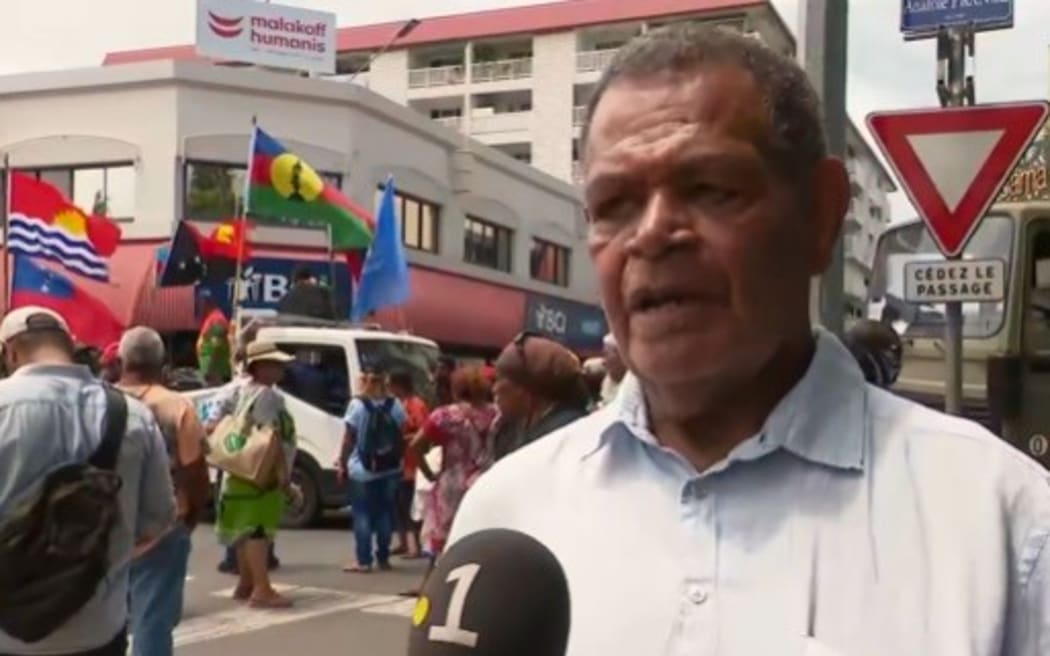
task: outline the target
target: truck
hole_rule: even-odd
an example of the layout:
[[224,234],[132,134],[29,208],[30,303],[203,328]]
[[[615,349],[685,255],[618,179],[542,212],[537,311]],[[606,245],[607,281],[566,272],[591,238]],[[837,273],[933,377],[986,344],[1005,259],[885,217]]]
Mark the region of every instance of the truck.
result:
[[[963,415],[980,422],[1035,459],[1050,468],[1050,190],[1048,170],[1050,139],[1044,138],[1033,145],[966,246],[963,259],[1000,259],[1006,264],[1005,293],[1002,301],[963,304]],[[906,262],[944,260],[922,222],[917,219],[888,228],[878,242],[869,292],[868,316],[894,325],[903,340],[902,370],[895,387],[896,392],[933,407],[943,408],[945,393],[944,304],[913,304],[905,300],[903,272]]]
[[[350,399],[357,392],[362,368],[366,366],[381,366],[389,370],[399,369],[410,373],[418,393],[425,398],[432,398],[434,393],[432,375],[439,356],[438,345],[432,341],[415,335],[348,323],[279,316],[262,322],[255,338],[271,342],[306,365],[319,367],[330,382],[326,398],[303,398],[289,377],[278,386],[297,428],[298,451],[291,476],[291,484],[299,489],[301,502],[288,506],[283,524],[290,528],[302,528],[314,524],[325,510],[342,508],[347,505],[347,488],[337,480],[336,466],[344,433],[343,417]],[[183,393],[194,403],[200,417],[206,416],[221,387],[213,387]]]

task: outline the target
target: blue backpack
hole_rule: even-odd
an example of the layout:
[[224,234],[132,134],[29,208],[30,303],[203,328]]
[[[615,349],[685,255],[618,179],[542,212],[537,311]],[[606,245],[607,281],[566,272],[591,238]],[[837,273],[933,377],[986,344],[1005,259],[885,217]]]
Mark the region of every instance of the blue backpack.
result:
[[369,415],[359,448],[359,453],[362,464],[367,471],[375,473],[400,469],[404,452],[404,442],[401,429],[392,412],[396,400],[390,397],[379,403],[366,398],[360,398]]

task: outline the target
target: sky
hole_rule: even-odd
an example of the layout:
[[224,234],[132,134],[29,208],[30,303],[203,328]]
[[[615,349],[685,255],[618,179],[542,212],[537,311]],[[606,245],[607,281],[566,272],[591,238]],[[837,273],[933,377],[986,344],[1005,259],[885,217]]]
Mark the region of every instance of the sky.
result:
[[[107,51],[190,43],[194,40],[195,0],[3,0],[3,17],[0,21],[0,74],[92,66],[99,64]],[[871,111],[936,106],[935,81],[935,45],[933,40],[905,43],[898,32],[900,2],[896,0],[849,0],[849,32],[847,110],[865,134],[864,117]],[[975,76],[977,102],[1046,99],[1050,90],[1050,0],[1015,0],[1015,28],[977,36]],[[541,0],[386,0],[377,3],[360,0],[279,0],[286,4],[336,12],[340,26],[399,20],[537,3]],[[793,32],[797,25],[801,0],[771,0]],[[905,219],[915,215],[903,193],[891,197],[893,219]]]

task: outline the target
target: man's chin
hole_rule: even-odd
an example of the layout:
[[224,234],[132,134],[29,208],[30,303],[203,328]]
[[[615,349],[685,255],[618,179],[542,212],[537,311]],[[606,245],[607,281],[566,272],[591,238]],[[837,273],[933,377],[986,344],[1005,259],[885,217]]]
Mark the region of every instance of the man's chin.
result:
[[679,384],[716,377],[720,371],[725,371],[730,356],[728,345],[719,340],[695,336],[690,338],[672,337],[658,341],[649,341],[632,343],[630,357],[633,370],[639,378],[647,382],[658,384]]

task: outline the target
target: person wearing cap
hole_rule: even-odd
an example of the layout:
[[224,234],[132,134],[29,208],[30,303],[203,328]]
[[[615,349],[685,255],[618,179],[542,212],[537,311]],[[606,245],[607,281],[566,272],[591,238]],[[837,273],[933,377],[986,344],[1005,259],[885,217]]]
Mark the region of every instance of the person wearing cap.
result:
[[493,388],[495,401],[500,413],[492,440],[493,459],[498,460],[545,435],[586,415],[586,386],[582,377],[582,366],[578,357],[562,345],[546,337],[523,333],[503,349],[496,361],[496,381]]
[[245,348],[245,379],[224,389],[222,398],[217,400],[217,410],[208,420],[212,425],[224,416],[235,415],[243,409],[243,404],[250,403],[250,416],[256,425],[272,426],[282,443],[283,458],[277,461],[279,485],[270,489],[260,489],[249,482],[229,474],[223,477],[216,521],[216,530],[222,543],[235,548],[239,579],[232,596],[236,601],[245,601],[256,608],[285,608],[292,605],[292,601],[276,592],[269,579],[268,554],[284,511],[286,496],[295,493],[289,482],[296,452],[296,437],[294,421],[285,408],[284,399],[275,386],[282,379],[287,365],[293,358],[271,342],[254,341]]
[[163,383],[166,350],[162,337],[150,327],[138,326],[125,331],[118,345],[116,359],[122,364],[117,387],[130,396],[142,402],[151,410],[163,435],[170,460],[176,506],[176,520],[165,534],[153,543],[140,546],[132,563],[130,597],[131,627],[134,637],[133,650],[134,656],[165,656],[173,653],[172,633],[181,619],[184,585],[191,545],[190,534],[202,517],[210,498],[210,484],[203,450],[205,434],[193,404],[184,396],[165,387]]
[[[54,312],[40,307],[24,307],[9,312],[0,323],[0,336],[5,364],[12,376],[0,382],[0,519],[47,473],[69,462],[86,462],[99,447],[106,404],[103,385],[85,366],[73,364],[74,341],[63,318]],[[129,566],[135,544],[148,544],[166,532],[176,518],[166,446],[148,407],[134,399],[128,399],[127,425],[115,469],[121,479],[119,520],[110,538],[109,570],[92,599],[65,624],[42,640],[28,645],[0,631],[0,654],[23,655],[31,654],[123,656],[127,645]]]

